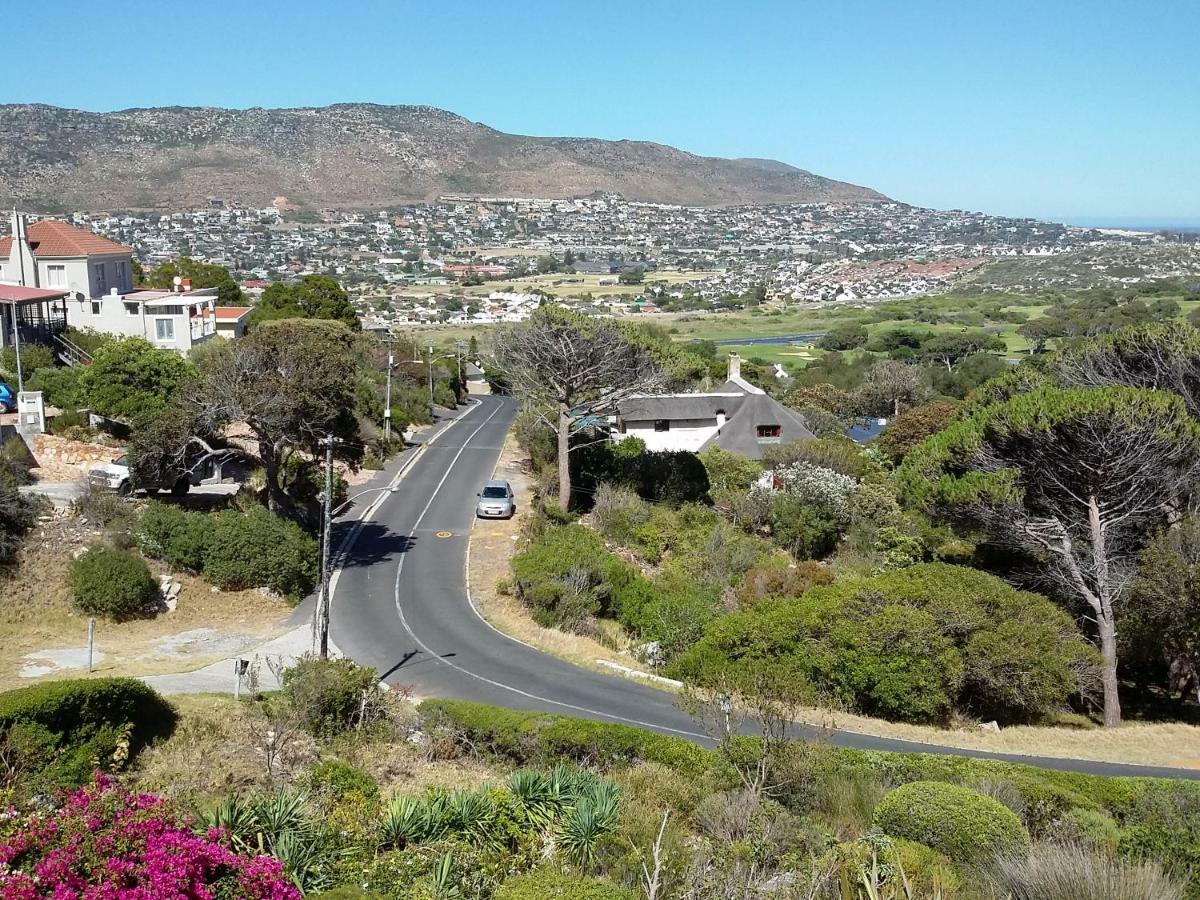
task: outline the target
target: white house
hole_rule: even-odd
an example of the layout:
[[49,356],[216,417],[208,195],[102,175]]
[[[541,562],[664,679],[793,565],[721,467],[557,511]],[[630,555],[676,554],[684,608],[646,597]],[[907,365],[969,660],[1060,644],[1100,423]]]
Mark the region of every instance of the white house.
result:
[[683,451],[698,452],[713,445],[752,459],[761,458],[768,446],[815,437],[804,418],[741,377],[739,355],[730,354],[728,380],[714,392],[635,396],[624,400],[611,420],[613,441],[619,441],[631,437],[641,438],[649,451]]
[[[133,290],[132,249],[92,232],[55,220],[42,220],[28,225],[25,216],[13,211],[9,235],[0,239],[0,283],[62,293],[43,315],[40,330],[44,342],[68,326],[123,336],[143,337],[159,347],[185,354],[194,346],[217,335],[216,288],[190,290],[186,279],[172,291]],[[35,305],[29,303],[12,307],[22,326],[29,326]]]

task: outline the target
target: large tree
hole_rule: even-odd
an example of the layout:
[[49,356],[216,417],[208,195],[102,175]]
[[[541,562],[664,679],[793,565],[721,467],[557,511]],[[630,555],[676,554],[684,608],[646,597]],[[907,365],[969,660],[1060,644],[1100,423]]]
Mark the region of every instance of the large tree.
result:
[[360,326],[357,312],[349,300],[346,292],[334,278],[321,275],[306,275],[296,284],[275,283],[266,289],[252,316],[252,323],[291,318],[325,319],[340,322],[353,330],[359,330]]
[[494,351],[515,396],[532,404],[556,431],[560,509],[567,510],[571,499],[571,478],[569,459],[573,437],[597,418],[612,413],[621,401],[632,396],[660,390],[665,378],[646,350],[628,342],[615,324],[545,305],[525,322],[498,333]]
[[928,397],[929,389],[925,373],[917,366],[894,360],[883,359],[877,362],[867,370],[857,394],[859,414],[872,417],[879,416],[887,417],[898,416],[903,409],[919,403]]
[[[353,334],[343,325],[331,322],[287,320],[266,323],[237,341],[219,343],[196,358],[197,376],[185,392],[184,407],[200,430],[217,433],[229,425],[243,423],[252,432],[265,477],[268,506],[274,512],[288,512],[294,500],[285,490],[281,473],[296,453],[310,457],[318,452],[320,442],[328,433],[352,442],[358,435],[353,411],[358,357]],[[337,444],[343,455],[354,456],[355,442]]]
[[182,257],[175,260],[165,261],[143,275],[147,286],[162,289],[172,289],[176,276],[189,279],[192,288],[209,288],[214,287],[218,288],[217,304],[221,306],[239,306],[244,300],[241,289],[225,267],[214,264],[201,262],[188,257]]
[[1092,630],[1103,655],[1104,724],[1115,727],[1122,720],[1118,686],[1117,610],[1126,598],[1135,560],[1148,532],[1171,517],[1195,477],[1200,449],[1200,429],[1179,396],[1164,392],[1122,387],[1065,390],[1045,388],[985,407],[959,419],[909,453],[897,476],[901,490],[928,510],[977,527],[990,540],[1035,554],[1057,591],[1075,604]]

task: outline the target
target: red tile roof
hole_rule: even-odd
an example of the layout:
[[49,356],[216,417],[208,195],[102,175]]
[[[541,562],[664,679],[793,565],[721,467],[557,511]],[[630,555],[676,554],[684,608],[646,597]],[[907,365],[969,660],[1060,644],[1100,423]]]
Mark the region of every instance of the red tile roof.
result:
[[[87,230],[78,228],[57,220],[42,220],[29,225],[27,229],[27,236],[35,256],[46,258],[92,256],[121,253],[131,253],[132,249]],[[0,239],[0,257],[11,256],[12,238],[7,235]]]
[[251,311],[252,307],[217,306],[215,310],[216,319],[230,321],[238,321]]

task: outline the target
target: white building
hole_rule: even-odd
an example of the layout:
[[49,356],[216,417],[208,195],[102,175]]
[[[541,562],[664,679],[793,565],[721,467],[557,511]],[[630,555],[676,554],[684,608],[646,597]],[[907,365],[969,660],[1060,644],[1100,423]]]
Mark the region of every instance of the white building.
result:
[[728,380],[714,392],[636,396],[622,401],[612,419],[614,442],[633,437],[641,439],[649,451],[679,451],[698,452],[714,445],[752,459],[760,459],[768,446],[816,437],[804,418],[741,377],[739,355],[730,353]]
[[[29,225],[23,215],[13,212],[9,235],[0,239],[0,283],[63,293],[47,310],[44,304],[32,338],[46,343],[67,327],[118,335],[142,337],[161,348],[185,354],[193,347],[217,335],[216,288],[191,291],[186,279],[173,291],[133,290],[132,249],[96,234],[55,220],[42,220]],[[31,317],[39,307],[32,303],[12,306],[22,327],[33,328]]]

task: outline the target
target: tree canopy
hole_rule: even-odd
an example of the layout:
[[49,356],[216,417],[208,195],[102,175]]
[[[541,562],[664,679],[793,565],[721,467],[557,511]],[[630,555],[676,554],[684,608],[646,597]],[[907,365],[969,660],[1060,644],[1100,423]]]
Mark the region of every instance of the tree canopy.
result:
[[1032,553],[1043,563],[1046,576],[1061,594],[1088,610],[1104,657],[1105,724],[1120,724],[1115,611],[1125,596],[1133,559],[1148,531],[1166,519],[1196,475],[1200,444],[1200,429],[1177,394],[1124,387],[1064,390],[1047,387],[965,414],[909,453],[897,474],[901,491],[920,507],[980,529],[991,541]]
[[217,304],[221,306],[232,306],[241,305],[244,301],[242,291],[227,269],[223,266],[198,261],[188,257],[181,257],[175,260],[165,261],[143,275],[146,286],[161,289],[172,289],[175,276],[190,279],[192,288],[218,288]]
[[294,318],[321,319],[340,322],[353,330],[360,330],[360,324],[356,310],[350,302],[347,293],[335,279],[321,275],[306,275],[296,284],[276,283],[267,288],[251,316],[251,323]]

